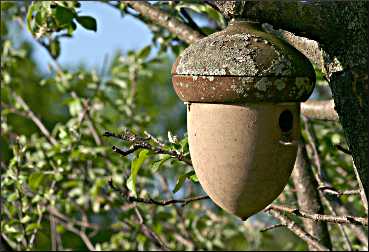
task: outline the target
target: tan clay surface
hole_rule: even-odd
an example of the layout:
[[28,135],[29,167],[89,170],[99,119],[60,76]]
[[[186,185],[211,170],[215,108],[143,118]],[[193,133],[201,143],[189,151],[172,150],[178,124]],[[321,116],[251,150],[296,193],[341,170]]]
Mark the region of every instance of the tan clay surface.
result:
[[[281,193],[287,182],[293,168],[297,151],[297,142],[299,138],[299,103],[259,103],[243,105],[211,104],[203,103],[190,103],[187,108],[187,124],[191,157],[196,173],[203,188],[214,202],[227,211],[245,219],[264,208],[269,204]],[[286,110],[290,110],[293,115],[293,127],[291,131],[283,134],[279,124],[279,115]]]

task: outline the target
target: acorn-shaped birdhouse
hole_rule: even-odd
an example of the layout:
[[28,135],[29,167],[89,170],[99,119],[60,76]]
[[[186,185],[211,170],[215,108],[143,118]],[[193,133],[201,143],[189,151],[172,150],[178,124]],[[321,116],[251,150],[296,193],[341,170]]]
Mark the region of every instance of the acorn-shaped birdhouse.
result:
[[306,57],[287,43],[272,35],[262,31],[260,23],[232,20],[226,29],[215,33],[192,44],[178,57],[172,69],[172,80],[174,88],[179,98],[187,104],[187,123],[190,152],[193,165],[201,186],[215,203],[227,211],[245,219],[266,207],[282,192],[292,171],[296,156],[300,129],[299,124],[300,102],[307,100],[313,90],[315,81],[315,73],[312,66]]

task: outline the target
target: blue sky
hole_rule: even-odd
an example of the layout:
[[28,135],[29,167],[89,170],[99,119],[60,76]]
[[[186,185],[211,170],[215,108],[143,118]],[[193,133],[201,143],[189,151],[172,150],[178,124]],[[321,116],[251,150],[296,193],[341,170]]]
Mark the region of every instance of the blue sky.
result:
[[[97,32],[89,31],[78,25],[73,37],[61,39],[61,54],[58,60],[62,66],[70,68],[78,65],[81,63],[85,64],[88,68],[95,68],[100,69],[106,56],[109,60],[117,49],[121,50],[125,53],[129,50],[136,50],[150,44],[152,35],[150,30],[146,27],[144,23],[137,19],[129,15],[122,16],[118,10],[106,4],[98,2],[93,2],[81,1],[81,7],[80,9],[81,15],[90,15],[96,18],[97,22]],[[41,71],[47,71],[47,66],[51,60],[46,50],[36,43],[29,32],[25,28],[23,32],[26,39],[32,42],[35,48],[34,56],[38,63]]]

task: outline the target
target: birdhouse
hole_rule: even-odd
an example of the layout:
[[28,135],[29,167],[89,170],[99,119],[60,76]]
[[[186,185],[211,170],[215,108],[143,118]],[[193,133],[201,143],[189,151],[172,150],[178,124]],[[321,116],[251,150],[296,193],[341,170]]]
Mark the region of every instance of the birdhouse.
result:
[[196,174],[203,189],[217,205],[244,220],[266,207],[282,192],[292,171],[296,156],[300,129],[299,124],[300,102],[306,101],[312,92],[315,82],[315,73],[312,66],[306,57],[296,49],[273,35],[263,32],[259,23],[236,20],[232,20],[224,30],[212,34],[192,44],[181,53],[172,68],[172,80],[174,88],[179,98],[187,104],[187,123],[190,153]]

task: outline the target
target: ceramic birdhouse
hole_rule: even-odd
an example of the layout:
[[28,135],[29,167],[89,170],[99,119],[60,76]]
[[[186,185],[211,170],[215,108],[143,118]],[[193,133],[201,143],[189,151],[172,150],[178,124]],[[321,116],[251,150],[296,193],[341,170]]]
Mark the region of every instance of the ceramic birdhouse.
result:
[[190,152],[193,165],[201,186],[215,203],[227,211],[245,219],[266,207],[282,192],[292,171],[296,156],[300,129],[299,120],[300,102],[307,100],[313,90],[315,81],[315,73],[308,59],[292,46],[272,35],[262,31],[260,24],[232,19],[227,28],[198,41],[186,48],[178,58],[172,68],[172,80],[174,88],[179,98],[187,104],[187,122]]

